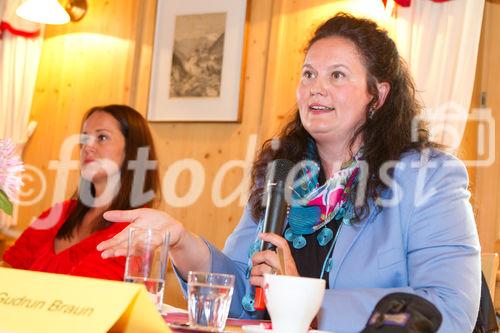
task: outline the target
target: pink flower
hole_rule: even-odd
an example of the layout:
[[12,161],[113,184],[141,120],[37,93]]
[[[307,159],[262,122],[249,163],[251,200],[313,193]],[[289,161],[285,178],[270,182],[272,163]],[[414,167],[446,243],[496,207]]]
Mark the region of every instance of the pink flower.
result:
[[8,198],[12,200],[14,196],[18,193],[23,184],[20,173],[24,171],[24,166],[18,155],[14,155],[15,151],[15,146],[11,139],[0,139],[0,190],[6,194]]

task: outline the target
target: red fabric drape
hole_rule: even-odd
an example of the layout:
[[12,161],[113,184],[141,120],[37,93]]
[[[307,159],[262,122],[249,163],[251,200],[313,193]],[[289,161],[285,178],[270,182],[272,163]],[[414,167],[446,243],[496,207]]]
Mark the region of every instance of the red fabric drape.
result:
[[40,30],[32,31],[27,31],[19,30],[12,26],[7,22],[1,20],[0,25],[0,38],[2,35],[2,33],[5,29],[5,31],[9,31],[11,34],[27,38],[34,38],[39,36],[40,34]]
[[[411,4],[411,0],[394,0],[397,5],[404,7],[409,7]],[[449,0],[432,0],[431,1],[438,2],[442,2],[451,1]],[[387,1],[388,0],[382,0],[382,2],[384,3],[384,7],[386,5]]]

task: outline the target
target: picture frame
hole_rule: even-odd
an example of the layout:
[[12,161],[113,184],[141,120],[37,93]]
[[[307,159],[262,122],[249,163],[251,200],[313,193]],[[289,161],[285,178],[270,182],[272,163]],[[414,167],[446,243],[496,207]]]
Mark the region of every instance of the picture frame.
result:
[[240,122],[240,114],[242,75],[242,63],[244,44],[247,0],[212,0],[208,1],[190,0],[158,0],[157,5],[157,13],[147,117],[148,121],[193,122]]

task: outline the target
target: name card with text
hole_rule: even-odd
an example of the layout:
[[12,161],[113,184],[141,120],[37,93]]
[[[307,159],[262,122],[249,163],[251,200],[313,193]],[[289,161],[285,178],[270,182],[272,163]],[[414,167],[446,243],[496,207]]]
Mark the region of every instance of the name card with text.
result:
[[89,278],[20,270],[8,268],[0,268],[0,332],[38,332],[66,333],[91,332],[95,333],[104,332],[171,332],[149,297],[143,285]]

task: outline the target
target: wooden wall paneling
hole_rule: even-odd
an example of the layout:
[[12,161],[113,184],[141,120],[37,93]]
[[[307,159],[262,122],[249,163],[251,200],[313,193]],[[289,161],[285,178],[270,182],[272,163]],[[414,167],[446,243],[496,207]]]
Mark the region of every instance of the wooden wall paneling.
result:
[[156,20],[156,12],[157,0],[142,0],[137,14],[135,46],[132,70],[132,78],[130,92],[129,104],[135,108],[146,117],[149,95],[150,82],[152,63],[152,57]]
[[[476,170],[476,176],[475,203],[477,214],[478,231],[483,252],[491,252],[495,250],[495,241],[500,238],[500,229],[498,225],[500,221],[498,199],[499,201],[498,191],[500,187],[500,164],[499,160],[500,154],[500,129],[497,123],[495,130],[495,146],[490,148],[494,150],[496,158],[492,166],[486,167],[478,167]],[[479,82],[480,91],[486,92],[488,97],[487,104],[496,120],[500,114],[500,95],[497,81],[500,76],[500,64],[498,60],[500,57],[500,1],[496,0],[487,0],[485,6],[482,35],[482,48],[480,52],[480,75],[475,77]]]

